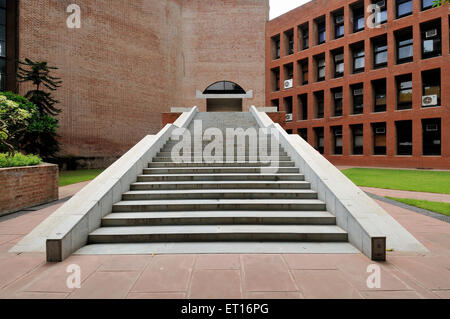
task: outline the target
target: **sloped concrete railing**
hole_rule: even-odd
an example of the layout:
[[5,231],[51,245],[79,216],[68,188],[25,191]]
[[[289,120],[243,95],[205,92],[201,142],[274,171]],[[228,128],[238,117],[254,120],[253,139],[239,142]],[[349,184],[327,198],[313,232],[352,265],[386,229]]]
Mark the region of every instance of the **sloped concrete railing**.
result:
[[33,252],[46,250],[47,262],[61,262],[79,249],[87,244],[89,234],[100,227],[102,218],[111,212],[113,204],[121,200],[122,193],[129,191],[130,185],[136,181],[137,177],[166,143],[175,128],[186,128],[198,112],[197,106],[190,111],[183,113],[174,124],[168,124],[156,135],[147,136],[73,197],[43,222],[10,251],[13,252]]
[[280,143],[299,167],[307,180],[311,183],[312,188],[318,192],[319,198],[325,202],[329,212],[336,216],[338,226],[348,232],[349,242],[370,258],[377,261],[382,261],[386,259],[386,249],[392,249],[396,251],[413,252],[427,252],[427,249],[393,218],[324,157],[298,135],[289,135],[279,124],[275,124],[265,113],[260,112],[252,105],[251,112],[260,126],[264,128],[271,128],[278,131]]

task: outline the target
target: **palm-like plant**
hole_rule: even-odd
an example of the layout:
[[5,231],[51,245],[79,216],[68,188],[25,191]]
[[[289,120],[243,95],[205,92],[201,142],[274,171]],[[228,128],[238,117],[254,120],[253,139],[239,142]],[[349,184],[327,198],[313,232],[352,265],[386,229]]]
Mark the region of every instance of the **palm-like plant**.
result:
[[[57,70],[58,68],[49,66],[46,62],[33,61],[27,58],[23,61],[19,61],[19,65],[17,75],[19,82],[31,82],[36,86],[34,90],[28,91],[25,96],[28,100],[37,106],[41,114],[47,114],[53,116],[58,114],[62,111],[54,106],[59,102],[52,96],[52,92],[61,86],[62,82],[60,78],[54,77],[49,74],[53,70]],[[51,91],[50,92],[42,91],[44,87]]]

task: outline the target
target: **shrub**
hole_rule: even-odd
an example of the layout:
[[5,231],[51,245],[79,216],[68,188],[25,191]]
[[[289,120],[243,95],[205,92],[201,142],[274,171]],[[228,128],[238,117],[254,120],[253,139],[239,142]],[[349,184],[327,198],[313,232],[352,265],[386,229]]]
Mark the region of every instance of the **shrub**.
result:
[[42,159],[38,156],[34,155],[25,155],[21,153],[16,153],[14,156],[8,157],[8,155],[3,153],[0,153],[0,168],[15,167],[31,166],[38,165],[42,163]]
[[[15,142],[19,149],[29,154],[40,154],[41,157],[45,158],[49,158],[59,151],[59,145],[56,139],[57,136],[58,120],[49,115],[38,112],[37,106],[24,97],[10,92],[1,92],[0,96],[4,96],[9,100],[13,101],[19,104],[19,108],[28,111],[32,113],[32,117],[28,120],[29,124],[26,130],[19,136],[17,138]],[[0,151],[6,151],[6,149],[0,149]]]
[[33,115],[34,110],[31,111],[21,108],[19,104],[9,99],[5,95],[0,95],[0,147],[8,152],[9,155],[14,155],[15,151],[18,150],[18,141],[27,129],[29,125],[29,120]]

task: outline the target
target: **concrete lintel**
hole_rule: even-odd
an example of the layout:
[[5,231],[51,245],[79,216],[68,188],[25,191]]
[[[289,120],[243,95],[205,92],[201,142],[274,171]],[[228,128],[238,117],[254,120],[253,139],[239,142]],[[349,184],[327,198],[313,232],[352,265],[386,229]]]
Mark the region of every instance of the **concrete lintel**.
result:
[[203,94],[200,90],[196,90],[196,98],[199,99],[252,99],[253,97],[253,90],[249,90],[246,94]]

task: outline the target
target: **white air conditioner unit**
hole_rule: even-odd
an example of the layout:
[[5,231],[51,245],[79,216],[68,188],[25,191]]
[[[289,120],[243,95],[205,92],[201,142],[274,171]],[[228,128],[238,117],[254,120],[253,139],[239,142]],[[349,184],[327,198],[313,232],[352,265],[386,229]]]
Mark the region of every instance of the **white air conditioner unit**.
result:
[[292,122],[293,118],[293,114],[286,114],[286,121],[288,122]]
[[354,89],[354,94],[355,96],[359,96],[363,95],[363,89],[356,89],[355,91]]
[[342,99],[343,97],[343,93],[341,92],[337,92],[339,93],[335,93],[334,97],[336,98],[334,99]]
[[424,129],[428,132],[434,132],[438,131],[438,125],[436,124],[428,124],[427,126],[426,124],[426,129]]
[[385,8],[386,4],[386,2],[384,1],[380,1],[376,3],[377,6],[381,8]]
[[430,30],[425,33],[425,37],[427,38],[431,38],[436,36],[437,34],[437,29],[433,29],[431,30]]
[[342,16],[339,16],[335,17],[335,23],[338,24],[343,23],[344,21],[344,16],[340,15]]
[[335,56],[335,62],[343,61],[344,57],[344,56],[343,54],[339,54]]
[[382,127],[377,127],[379,128],[376,128],[375,133],[377,134],[381,134],[379,135],[384,134],[386,133],[386,128]]
[[427,95],[422,97],[422,106],[436,106],[438,103],[438,99],[437,95]]
[[288,89],[293,88],[293,79],[289,79],[289,80],[284,81],[284,89]]

